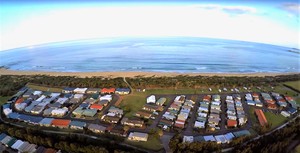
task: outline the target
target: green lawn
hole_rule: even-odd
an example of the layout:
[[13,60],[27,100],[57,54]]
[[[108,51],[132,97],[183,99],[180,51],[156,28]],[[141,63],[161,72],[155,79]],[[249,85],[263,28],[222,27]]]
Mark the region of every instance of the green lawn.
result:
[[1,105],[7,102],[7,100],[12,96],[6,96],[4,97],[0,96],[0,105]]
[[275,92],[285,95],[291,96],[295,96],[297,93],[295,91],[291,90],[286,87],[282,86],[284,85],[280,85],[275,87],[274,88],[274,92]]
[[249,105],[249,114],[250,116],[249,117],[252,122],[252,126],[259,126],[258,120],[256,116],[255,117],[254,109],[255,111],[254,107],[250,107]]
[[146,142],[139,142],[131,141],[126,139],[125,142],[126,143],[139,147],[146,149],[151,150],[157,151],[163,148],[163,146],[159,138],[155,137],[156,136],[149,135],[148,141]]
[[268,122],[268,123],[272,125],[271,127],[272,129],[282,124],[286,121],[287,121],[287,118],[283,116],[280,114],[275,114],[271,112],[264,112],[265,115]]
[[300,97],[298,98],[296,98],[295,100],[300,106]]
[[121,108],[126,112],[125,116],[128,117],[130,117],[134,116],[136,112],[142,109],[142,107],[146,102],[146,93],[139,92],[141,93],[136,92],[129,95],[124,96],[124,97],[120,105]]
[[54,92],[62,92],[62,89],[61,88],[47,87],[40,85],[30,83],[26,85],[28,87],[35,90],[47,91]]
[[296,81],[285,82],[284,84],[294,88],[298,90],[300,90],[300,80]]
[[300,153],[300,144],[295,148],[294,153]]

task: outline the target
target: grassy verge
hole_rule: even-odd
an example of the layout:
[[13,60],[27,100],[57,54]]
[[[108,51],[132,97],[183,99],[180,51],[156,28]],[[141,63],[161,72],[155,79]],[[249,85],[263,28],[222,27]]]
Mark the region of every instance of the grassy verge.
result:
[[284,84],[294,88],[298,90],[300,90],[300,80],[296,81],[285,82]]
[[271,123],[271,127],[272,129],[278,126],[283,124],[283,123],[288,119],[280,114],[275,114],[271,112],[265,112],[265,115],[267,120],[270,125]]
[[126,114],[125,115],[126,117],[130,117],[134,116],[136,112],[142,108],[142,107],[146,102],[146,93],[139,93],[137,92],[132,94],[124,96],[124,97],[120,105],[121,108],[125,110]]
[[0,96],[0,105],[1,105],[7,102],[7,100],[12,96],[6,96],[4,97]]
[[26,86],[32,89],[37,90],[43,91],[58,92],[62,92],[62,89],[61,88],[47,87],[35,84],[30,83],[29,82]]
[[256,116],[255,115],[254,110],[256,110],[252,107],[249,107],[249,114],[250,116],[249,117],[252,122],[252,126],[259,126],[258,120]]
[[156,137],[152,135],[149,135],[148,141],[146,142],[139,142],[131,141],[126,139],[125,142],[125,143],[129,143],[128,144],[143,148],[149,150],[155,150],[155,151],[159,150],[163,148],[163,146],[159,138]]
[[300,153],[300,144],[295,148],[294,153]]

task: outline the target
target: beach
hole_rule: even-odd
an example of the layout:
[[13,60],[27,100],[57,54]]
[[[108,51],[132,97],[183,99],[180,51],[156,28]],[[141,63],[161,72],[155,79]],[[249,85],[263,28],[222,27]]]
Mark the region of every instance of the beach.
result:
[[103,77],[107,78],[126,77],[131,77],[131,78],[139,76],[142,77],[172,77],[180,75],[197,76],[201,75],[202,76],[231,76],[244,77],[248,76],[257,77],[272,76],[283,75],[300,74],[298,73],[294,73],[290,72],[284,73],[186,73],[166,72],[115,72],[55,72],[35,71],[34,71],[12,70],[3,68],[1,68],[0,71],[0,75],[39,75],[60,76],[74,76],[83,78],[86,77]]

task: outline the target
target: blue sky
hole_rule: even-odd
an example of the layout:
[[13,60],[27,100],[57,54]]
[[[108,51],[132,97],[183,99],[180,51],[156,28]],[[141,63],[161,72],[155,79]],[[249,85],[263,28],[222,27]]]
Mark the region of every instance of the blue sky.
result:
[[43,43],[82,39],[109,37],[181,36],[221,38],[265,43],[300,48],[299,17],[299,1],[294,0],[286,1],[277,0],[269,1],[200,1],[145,1],[147,2],[129,1],[125,2],[119,1],[89,1],[83,3],[79,1],[23,1],[13,0],[13,1],[0,1],[0,50],[4,50],[26,46],[32,46]]

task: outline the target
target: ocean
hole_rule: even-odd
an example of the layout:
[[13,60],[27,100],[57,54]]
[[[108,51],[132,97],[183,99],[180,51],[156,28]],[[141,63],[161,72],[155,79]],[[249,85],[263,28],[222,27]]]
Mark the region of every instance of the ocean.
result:
[[0,52],[0,65],[8,68],[14,70],[45,71],[70,72],[85,72],[122,71],[136,71],[159,72],[199,73],[244,73],[267,72],[300,72],[300,56],[299,51],[291,52],[291,48],[257,43],[239,41],[205,38],[183,37],[163,37],[155,38],[153,37],[149,38],[117,38],[97,39],[52,43],[21,48],[3,51]]

